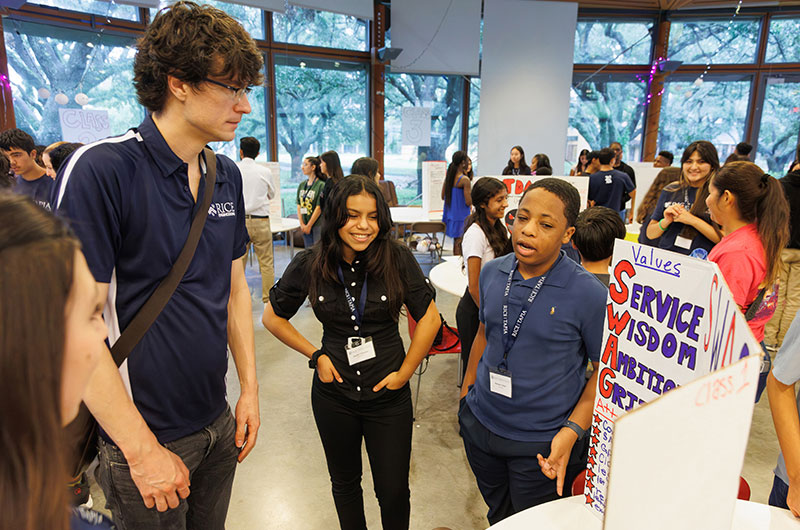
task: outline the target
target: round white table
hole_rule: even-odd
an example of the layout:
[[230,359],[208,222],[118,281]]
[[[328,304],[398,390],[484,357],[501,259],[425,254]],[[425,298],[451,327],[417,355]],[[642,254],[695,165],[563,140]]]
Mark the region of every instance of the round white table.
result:
[[445,256],[443,262],[432,268],[429,275],[429,278],[435,287],[457,296],[462,296],[467,288],[468,282],[466,270],[462,268],[461,256]]
[[436,212],[430,215],[420,207],[409,207],[399,206],[397,207],[390,207],[391,216],[394,224],[411,224],[415,222],[426,221],[442,221],[442,212]]
[[292,236],[291,231],[300,227],[299,219],[287,218],[274,218],[270,217],[270,227],[273,234],[282,232],[286,232],[285,236],[289,241],[291,252],[290,256],[293,257],[294,253],[294,239]]
[[[578,495],[554,501],[530,508],[514,515],[490,527],[493,530],[528,530],[532,528],[539,530],[570,530],[574,529],[589,530],[602,530],[603,522],[583,506],[583,497]],[[798,530],[800,523],[789,511],[758,503],[736,500],[732,530]]]

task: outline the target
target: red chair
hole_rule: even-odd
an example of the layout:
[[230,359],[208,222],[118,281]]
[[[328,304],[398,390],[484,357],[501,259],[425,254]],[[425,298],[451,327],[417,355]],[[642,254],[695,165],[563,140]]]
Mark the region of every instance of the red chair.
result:
[[[585,489],[586,475],[587,473],[585,469],[583,472],[576,477],[571,486],[571,495],[573,496],[582,495]],[[740,500],[749,501],[751,496],[751,490],[749,485],[745,479],[740,476],[739,488],[737,498]]]
[[[421,362],[416,371],[418,378],[416,394],[414,401],[414,419],[416,419],[420,388],[422,374],[426,371],[431,356],[441,354],[454,354],[458,355],[458,370],[457,379],[460,384],[462,370],[461,363],[461,343],[456,329],[449,326],[443,326],[443,330],[442,340],[440,344],[431,348],[423,361],[424,365]],[[406,307],[406,312],[409,330],[409,336],[412,338],[417,324]]]

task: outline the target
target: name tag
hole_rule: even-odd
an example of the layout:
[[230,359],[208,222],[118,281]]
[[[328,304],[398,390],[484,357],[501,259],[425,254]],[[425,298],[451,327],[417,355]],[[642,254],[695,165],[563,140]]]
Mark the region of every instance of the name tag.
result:
[[512,398],[512,383],[511,372],[500,368],[490,369],[490,391],[508,398]]
[[302,215],[307,215],[308,213],[307,209],[306,207],[302,207],[301,206],[300,211]]
[[677,236],[675,241],[675,245],[679,247],[687,250],[691,248],[692,240],[688,238],[680,236]]
[[349,365],[352,366],[356,364],[376,357],[375,351],[371,337],[348,337],[348,343],[345,348],[348,358]]

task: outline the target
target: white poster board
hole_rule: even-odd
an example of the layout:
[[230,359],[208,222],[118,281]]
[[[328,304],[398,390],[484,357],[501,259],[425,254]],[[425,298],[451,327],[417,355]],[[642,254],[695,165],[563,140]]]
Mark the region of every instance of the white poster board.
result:
[[[488,177],[495,178],[501,181],[505,184],[508,191],[508,207],[506,213],[518,208],[520,199],[524,191],[531,183],[544,178],[550,178],[550,176],[528,176],[522,175],[518,176],[508,175],[487,175]],[[556,176],[552,178],[557,178],[568,182],[574,186],[578,190],[580,198],[580,210],[585,209],[588,199],[589,177]]]
[[271,174],[271,181],[276,194],[274,198],[270,202],[270,217],[274,219],[278,219],[283,217],[283,213],[281,193],[280,182],[281,184],[280,170],[280,166],[278,162],[256,162],[270,170]]
[[749,436],[761,359],[760,355],[752,355],[676,389],[668,394],[621,417],[615,424],[604,526],[606,530],[667,530],[697,528],[712,530],[731,530],[740,476]]
[[[596,394],[590,442],[585,504],[598,518],[604,514],[614,424],[626,411],[655,399],[667,392],[749,355],[762,353],[760,347],[733,299],[716,263],[618,239],[615,244]],[[649,467],[642,467],[642,474],[650,471]]]
[[441,219],[443,212],[444,201],[441,197],[442,190],[447,168],[447,163],[443,161],[426,161],[422,163],[422,188],[423,192],[422,203],[422,210],[428,213],[428,218],[433,219]]
[[[636,203],[635,207],[637,210],[659,172],[665,168],[655,168],[652,166],[652,162],[627,162],[629,166],[631,166],[635,173],[636,181]],[[628,202],[628,207],[630,207],[630,202]]]
[[63,140],[69,142],[76,142],[86,144],[105,138],[111,135],[110,123],[107,110],[91,110],[67,108],[59,108],[59,117]]
[[401,125],[402,145],[417,146],[430,146],[431,140],[431,109],[428,107],[403,107],[401,114],[402,118]]

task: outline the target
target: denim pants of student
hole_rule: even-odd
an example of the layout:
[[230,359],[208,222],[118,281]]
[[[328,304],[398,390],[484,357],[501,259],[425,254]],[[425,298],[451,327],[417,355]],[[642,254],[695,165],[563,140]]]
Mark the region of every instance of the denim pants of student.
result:
[[787,499],[789,487],[785,482],[776,475],[775,474],[772,488],[769,496],[768,503],[771,506],[785,509],[789,509],[787,502]]
[[457,305],[456,316],[457,327],[461,343],[461,358],[462,380],[466,373],[471,347],[477,334],[479,326],[479,309],[475,302],[467,289]]
[[365,444],[381,513],[382,529],[387,530],[407,530],[409,526],[410,508],[409,471],[413,420],[410,389],[408,385],[398,390],[390,391],[372,401],[355,401],[343,396],[336,396],[337,390],[320,389],[317,385],[325,385],[316,381],[312,393],[312,409],[324,449],[332,486],[332,491],[341,530],[366,530],[366,525],[361,484],[362,472],[362,438]]
[[307,234],[303,233],[304,248],[308,249],[321,238],[321,219],[318,219],[312,228],[311,233]]
[[212,424],[197,432],[164,445],[181,458],[189,470],[191,479],[190,494],[187,499],[181,499],[178,507],[159,513],[155,507],[148,509],[131,477],[127,461],[118,447],[101,439],[99,443],[99,465],[96,472],[96,478],[106,497],[106,507],[112,511],[114,522],[118,530],[224,530],[239,450],[235,445],[235,421],[228,407]]
[[[491,525],[530,507],[561,498],[556,493],[556,480],[551,480],[543,474],[537,460],[537,454],[550,455],[550,442],[521,442],[500,437],[488,430],[479,422],[463,399],[459,407],[459,423],[467,457],[484,500],[490,508],[487,517]],[[588,446],[585,438],[575,443],[569,461],[563,489],[563,497],[570,496],[572,482],[586,467]]]

